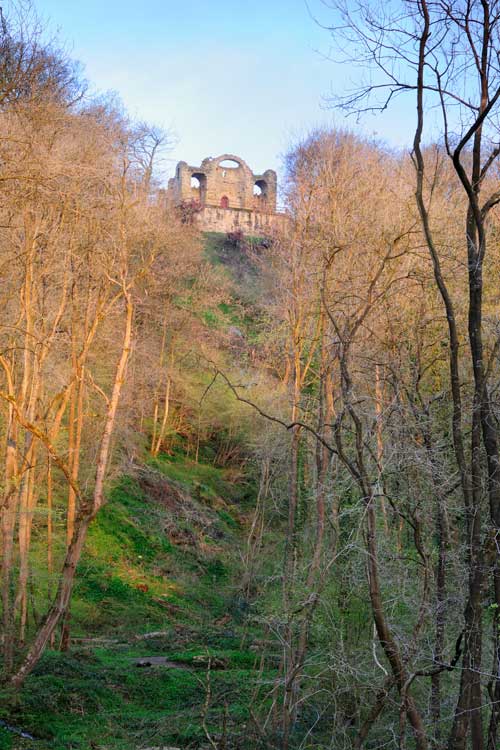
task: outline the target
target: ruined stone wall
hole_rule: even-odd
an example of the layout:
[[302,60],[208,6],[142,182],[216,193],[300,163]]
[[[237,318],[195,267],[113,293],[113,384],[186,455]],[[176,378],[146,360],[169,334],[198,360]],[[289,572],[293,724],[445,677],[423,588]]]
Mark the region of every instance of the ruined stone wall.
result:
[[225,154],[214,159],[210,157],[203,160],[200,166],[192,166],[181,160],[177,166],[175,176],[169,181],[168,192],[169,198],[176,204],[194,201],[200,205],[202,209],[198,216],[201,227],[207,231],[235,231],[239,229],[247,233],[263,232],[263,227],[272,227],[281,220],[276,218],[277,182],[276,172],[268,170],[261,174],[254,174],[242,158],[229,154]]
[[[215,159],[209,158],[205,159],[200,166],[191,166],[182,161],[177,165],[175,177],[169,181],[169,192],[176,202],[188,201],[193,199],[199,201],[202,206],[209,206],[229,208],[244,208],[250,210],[259,210],[274,213],[276,209],[277,178],[274,170],[268,170],[262,174],[254,174],[241,158],[230,154],[225,154]],[[197,185],[192,187],[192,177]]]
[[205,231],[223,233],[241,231],[247,235],[259,236],[271,234],[275,231],[283,228],[288,220],[286,215],[277,213],[273,214],[244,209],[227,210],[216,207],[205,206],[196,216],[201,229]]

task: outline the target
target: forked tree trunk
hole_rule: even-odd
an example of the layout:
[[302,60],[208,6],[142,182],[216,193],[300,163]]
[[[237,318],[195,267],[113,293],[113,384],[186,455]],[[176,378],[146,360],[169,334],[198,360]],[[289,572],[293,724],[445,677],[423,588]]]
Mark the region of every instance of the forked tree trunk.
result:
[[55,629],[68,609],[72,592],[77,565],[81,557],[89,526],[104,503],[104,486],[116,416],[131,348],[133,324],[133,304],[129,292],[124,287],[124,298],[126,310],[125,327],[120,356],[115,372],[112,394],[109,402],[98,454],[94,489],[91,501],[81,507],[75,526],[73,537],[67,551],[58,588],[52,605],[28,652],[21,665],[12,678],[11,682],[18,689],[38,662]]

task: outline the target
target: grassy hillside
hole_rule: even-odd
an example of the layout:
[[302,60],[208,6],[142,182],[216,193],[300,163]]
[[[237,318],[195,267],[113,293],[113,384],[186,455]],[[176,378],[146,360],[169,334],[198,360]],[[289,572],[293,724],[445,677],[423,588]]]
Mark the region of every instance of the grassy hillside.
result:
[[135,477],[123,477],[113,490],[109,502],[93,526],[80,569],[72,607],[72,649],[66,654],[52,649],[45,656],[16,702],[3,717],[9,724],[34,736],[32,741],[5,729],[0,730],[0,748],[36,747],[57,750],[69,748],[137,748],[166,745],[186,747],[210,742],[208,736],[220,738],[227,732],[243,737],[250,718],[249,708],[264,680],[253,643],[260,635],[247,617],[247,607],[238,586],[241,569],[239,551],[243,543],[251,486],[229,481],[227,471],[179,456],[162,457],[138,469]]
[[[265,636],[258,622],[258,606],[245,598],[242,588],[242,556],[257,492],[249,469],[242,469],[241,457],[224,469],[215,464],[223,427],[216,418],[211,439],[199,445],[199,461],[185,455],[180,441],[170,454],[144,460],[116,482],[109,493],[108,502],[92,525],[77,575],[71,610],[71,649],[63,654],[54,642],[18,696],[4,695],[4,709],[0,715],[0,750],[19,748],[126,750],[153,747],[224,747],[229,735],[232,747],[255,747],[255,728],[250,707],[258,702],[262,709],[271,699],[267,697],[277,658],[260,663],[259,644]],[[238,331],[238,347],[228,349],[228,362],[257,338],[253,304],[255,269],[240,245],[224,235],[210,234],[205,239],[205,255],[228,279],[233,297],[207,313],[207,326],[218,331]],[[245,246],[249,254],[259,243],[255,239]],[[36,603],[42,594],[32,592]]]

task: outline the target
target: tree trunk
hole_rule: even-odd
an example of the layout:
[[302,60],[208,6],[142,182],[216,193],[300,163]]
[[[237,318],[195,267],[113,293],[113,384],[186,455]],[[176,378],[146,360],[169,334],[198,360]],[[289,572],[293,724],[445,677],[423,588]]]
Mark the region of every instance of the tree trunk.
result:
[[104,503],[104,485],[114,427],[128,360],[131,349],[134,310],[130,294],[124,286],[124,297],[126,317],[120,357],[116,367],[112,394],[109,402],[98,454],[95,482],[92,500],[88,505],[81,508],[79,518],[76,523],[73,537],[66,554],[61,578],[54,601],[26,656],[10,682],[18,689],[38,662],[55,629],[68,609],[72,592],[76,568],[80,559],[90,524]]

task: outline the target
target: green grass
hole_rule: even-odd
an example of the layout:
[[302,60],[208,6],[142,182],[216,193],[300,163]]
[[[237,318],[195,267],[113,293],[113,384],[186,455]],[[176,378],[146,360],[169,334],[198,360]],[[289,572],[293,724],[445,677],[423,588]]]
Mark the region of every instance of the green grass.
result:
[[[69,655],[49,651],[29,680],[20,701],[9,717],[12,724],[28,729],[37,739],[36,747],[59,750],[63,748],[123,750],[150,745],[183,745],[203,741],[202,717],[207,693],[207,673],[204,667],[196,667],[196,656],[209,654],[213,657],[226,660],[227,668],[223,670],[212,670],[210,676],[212,697],[207,719],[213,733],[221,732],[223,718],[221,707],[227,702],[228,720],[236,732],[239,724],[249,719],[249,706],[260,677],[257,671],[255,654],[239,650],[208,649],[200,645],[181,651],[161,649],[170,659],[183,661],[187,668],[175,669],[167,667],[136,667],[132,659],[152,653],[149,644],[90,650],[79,650]],[[5,748],[14,747],[17,738],[2,731],[0,738]]]
[[[207,743],[202,718],[207,692],[207,671],[194,657],[210,655],[228,667],[211,673],[212,698],[206,720],[209,731],[219,735],[225,722],[236,735],[247,721],[254,691],[259,689],[256,653],[249,649],[238,603],[240,511],[232,502],[241,492],[222,469],[176,455],[150,460],[151,481],[159,484],[153,495],[139,478],[123,477],[110,492],[109,501],[92,526],[79,568],[72,604],[72,633],[75,640],[69,653],[48,650],[14,703],[4,696],[2,718],[37,737],[35,743],[0,728],[0,750],[32,748],[38,750],[130,750],[150,746],[196,746]],[[186,670],[163,667],[137,668],[132,660],[158,654],[186,664]],[[180,545],[170,540],[168,530],[185,528],[204,544]],[[169,485],[175,489],[174,499],[189,506],[186,518],[180,508],[162,499]],[[162,635],[144,640],[141,634],[159,631]]]
[[198,463],[193,460],[186,459],[181,453],[172,455],[162,455],[149,461],[149,465],[163,474],[170,479],[184,486],[186,490],[192,492],[195,498],[229,497],[232,487],[224,478],[224,470],[210,464]]

